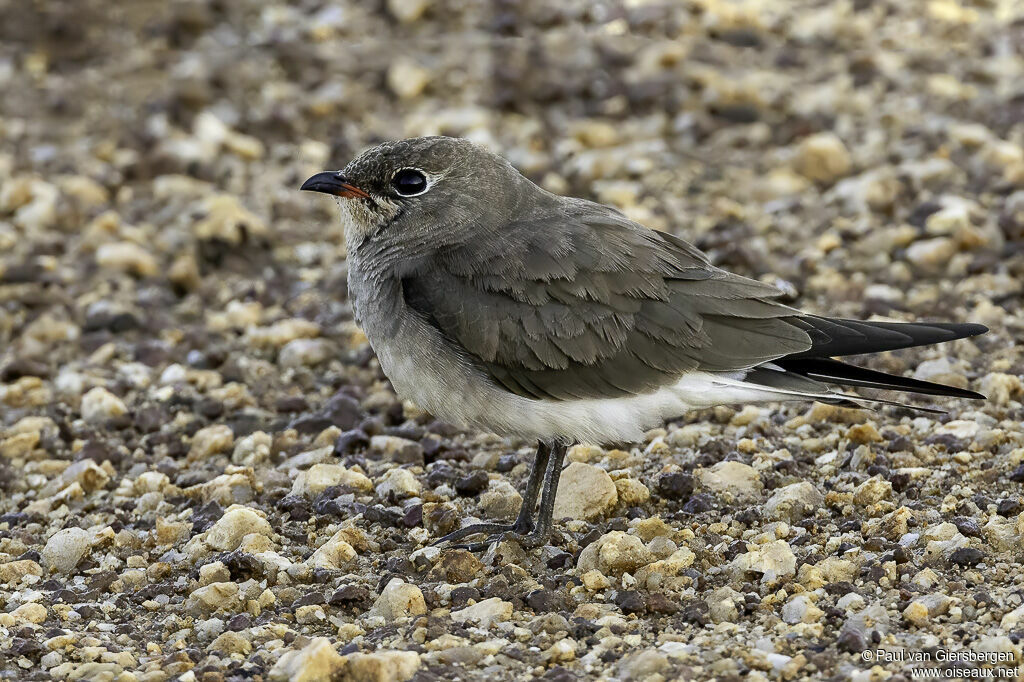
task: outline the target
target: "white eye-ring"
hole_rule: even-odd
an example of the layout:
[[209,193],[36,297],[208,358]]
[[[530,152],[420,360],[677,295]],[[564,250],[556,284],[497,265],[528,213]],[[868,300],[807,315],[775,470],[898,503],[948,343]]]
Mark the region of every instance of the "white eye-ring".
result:
[[405,197],[413,197],[424,193],[429,189],[430,184],[426,175],[423,171],[415,168],[402,168],[395,172],[391,180],[391,185],[398,195]]

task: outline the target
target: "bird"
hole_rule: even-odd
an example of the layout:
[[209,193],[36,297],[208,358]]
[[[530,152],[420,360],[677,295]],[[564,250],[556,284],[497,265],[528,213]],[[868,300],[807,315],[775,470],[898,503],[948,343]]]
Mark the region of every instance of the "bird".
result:
[[339,171],[322,171],[305,180],[300,189],[334,195],[340,208],[348,266],[348,291],[354,315],[396,393],[439,419],[458,426],[538,442],[519,514],[513,523],[472,523],[435,541],[476,551],[506,539],[534,549],[550,539],[555,498],[567,449],[575,444],[609,445],[641,441],[643,433],[694,410],[719,405],[798,400],[853,406],[901,403],[844,392],[837,387],[860,387],[983,400],[977,392],[858,367],[836,358],[932,344],[984,334],[986,326],[968,323],[864,321],[811,314],[781,303],[777,287],[718,268],[699,249],[679,237],[638,224],[613,207],[548,192],[525,177],[505,159],[463,138],[433,136],[383,142],[365,150]]

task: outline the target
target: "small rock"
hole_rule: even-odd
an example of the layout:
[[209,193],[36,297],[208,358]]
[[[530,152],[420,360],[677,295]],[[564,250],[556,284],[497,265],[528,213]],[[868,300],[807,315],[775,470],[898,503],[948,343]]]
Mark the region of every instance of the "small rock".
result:
[[266,237],[268,232],[266,225],[260,218],[243,207],[236,196],[229,194],[219,194],[207,198],[203,205],[205,216],[193,224],[193,232],[197,239],[205,241],[218,240],[228,244],[238,246],[251,237]]
[[96,252],[96,261],[100,267],[129,273],[141,277],[154,277],[159,273],[160,267],[155,257],[140,245],[130,242],[118,242],[100,245]]
[[420,95],[429,83],[431,76],[431,72],[410,59],[404,58],[399,58],[393,61],[387,72],[386,77],[388,88],[401,99],[412,99]]
[[16,586],[26,575],[42,576],[43,572],[41,567],[36,561],[28,559],[5,562],[7,563],[0,564],[0,582],[12,587]]
[[470,623],[475,624],[484,629],[489,629],[493,623],[510,620],[513,613],[513,605],[494,596],[468,607],[451,613],[452,620],[457,623]]
[[225,452],[231,449],[234,443],[234,435],[230,427],[220,424],[205,427],[197,431],[192,438],[189,458],[193,460],[202,460],[219,453]]
[[204,539],[206,544],[213,549],[223,551],[232,551],[238,548],[245,536],[251,534],[257,534],[270,538],[273,534],[272,528],[265,518],[255,510],[241,505],[232,505],[227,509],[222,517],[207,531]]
[[281,348],[278,357],[278,362],[281,366],[290,368],[314,366],[326,361],[335,355],[335,351],[332,345],[327,340],[315,338],[313,339],[301,338],[290,341]]
[[84,420],[91,423],[102,423],[112,418],[121,416],[127,413],[127,408],[121,399],[103,387],[95,387],[89,391],[82,397],[81,406],[81,413]]
[[387,0],[387,9],[391,15],[403,23],[412,23],[420,19],[430,6],[432,0]]
[[48,613],[47,609],[44,605],[34,602],[30,602],[17,607],[11,614],[17,623],[22,623],[41,624],[46,620]]
[[[681,472],[673,472],[658,476],[656,489],[660,496],[672,500],[682,500],[688,498],[693,492],[695,484],[692,474]],[[673,435],[680,433],[681,429],[673,432]]]
[[252,466],[266,461],[270,456],[273,440],[271,435],[262,431],[256,431],[238,440],[235,444],[231,458],[233,464],[244,466]]
[[749,465],[735,461],[719,462],[708,469],[698,469],[695,474],[701,484],[727,501],[734,500],[750,500],[756,498],[763,488],[759,473]]
[[906,249],[906,259],[919,267],[931,270],[945,266],[957,251],[957,244],[953,239],[945,237],[939,237],[931,239],[916,241]]
[[918,600],[914,600],[903,610],[903,615],[906,620],[920,627],[927,625],[929,616],[927,607]]
[[626,681],[658,679],[669,668],[669,659],[665,653],[656,649],[645,649],[624,657],[617,667],[619,677]]
[[363,474],[340,465],[319,463],[312,466],[307,470],[300,472],[296,477],[291,491],[292,495],[299,495],[309,497],[315,497],[329,487],[336,486],[342,486],[363,492],[373,491],[373,482]]
[[221,611],[233,611],[239,603],[239,585],[234,582],[217,582],[195,589],[185,601],[185,608],[188,612],[196,614],[203,614]]
[[849,152],[840,138],[830,131],[809,136],[802,141],[797,152],[795,163],[796,170],[805,177],[816,182],[831,183],[849,173],[852,165]]
[[393,495],[397,498],[416,496],[421,493],[421,485],[410,470],[402,468],[394,468],[386,472],[376,487],[377,495],[383,499]]
[[339,678],[345,665],[345,659],[340,656],[326,637],[317,637],[300,650],[287,651],[278,661],[270,671],[269,678],[277,682],[317,682]]
[[641,482],[635,479],[629,478],[619,478],[614,481],[617,494],[617,499],[618,503],[626,507],[630,507],[645,504],[650,498],[650,490]]
[[736,556],[732,563],[734,570],[741,574],[749,572],[762,573],[762,583],[771,584],[781,578],[794,575],[796,567],[796,558],[786,541],[780,539],[755,548],[750,551]]
[[352,653],[344,658],[344,665],[341,678],[342,682],[403,682],[413,677],[420,666],[420,655],[413,651],[379,650],[371,653]]
[[805,481],[778,488],[764,505],[764,513],[767,518],[777,520],[783,519],[792,523],[814,514],[817,508],[824,504],[824,496],[814,485]]
[[422,464],[424,460],[423,449],[421,443],[397,436],[377,435],[370,439],[370,449],[383,454],[391,460],[400,464],[417,463]]
[[853,494],[853,498],[855,503],[861,506],[869,506],[891,497],[892,493],[892,484],[888,481],[883,479],[879,476],[873,476],[856,487]]
[[743,596],[728,586],[724,586],[713,591],[707,600],[711,620],[716,623],[731,622],[736,622],[739,616],[738,605],[742,605],[744,602]]
[[92,534],[82,528],[73,527],[60,530],[50,537],[41,553],[43,564],[51,570],[63,574],[69,574],[79,562],[90,550],[93,538]]
[[410,617],[426,613],[426,604],[422,593],[417,586],[405,583],[401,578],[393,578],[386,586],[374,603],[369,613],[373,615],[381,616],[388,622],[392,622],[398,619]]
[[514,487],[505,480],[494,480],[489,482],[488,490],[480,497],[480,506],[490,519],[511,519],[517,515],[522,505],[522,497]]
[[349,535],[343,530],[334,534],[326,543],[316,550],[306,563],[313,568],[324,568],[332,570],[339,570],[358,556],[356,551],[346,539]]
[[809,596],[805,594],[801,594],[793,597],[783,606],[781,614],[784,622],[793,625],[799,623],[814,623],[819,621],[824,614],[822,610],[816,606]]
[[620,575],[625,572],[634,573],[637,569],[653,562],[656,558],[637,536],[629,535],[621,531],[613,531],[604,535],[583,549],[577,565],[581,572],[596,569],[605,574]]
[[595,466],[578,462],[571,462],[562,473],[554,505],[554,518],[589,519],[595,518],[610,512],[617,503],[617,491],[614,483],[606,471]]
[[978,549],[970,547],[962,547],[952,552],[949,558],[950,563],[964,567],[973,567],[983,562],[985,557],[984,553]]
[[240,654],[246,656],[250,654],[252,650],[252,643],[242,635],[234,631],[228,631],[221,634],[208,646],[208,650],[220,652],[227,655],[236,654]]

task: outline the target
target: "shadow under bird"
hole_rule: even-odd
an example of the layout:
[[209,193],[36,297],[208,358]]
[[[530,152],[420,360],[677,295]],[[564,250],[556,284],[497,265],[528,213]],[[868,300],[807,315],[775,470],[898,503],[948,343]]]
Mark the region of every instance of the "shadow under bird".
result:
[[463,527],[437,541],[455,541],[483,533],[486,541],[462,546],[477,550],[501,538],[515,539],[527,548],[543,544],[551,532],[554,501],[567,447],[576,442],[603,444],[638,441],[647,430],[694,409],[717,405],[785,400],[812,400],[845,405],[891,402],[833,391],[830,384],[965,398],[984,398],[975,392],[852,366],[834,358],[943,342],[983,334],[987,327],[965,323],[856,321],[807,314],[772,300],[781,294],[775,287],[716,268],[697,248],[679,238],[641,226],[611,207],[548,193],[520,174],[508,161],[464,140],[442,136],[383,143],[362,153],[342,171],[318,173],[300,187],[339,197],[349,264],[348,285],[354,313],[397,393],[443,420],[467,427],[540,442],[517,520],[511,524],[482,523]]

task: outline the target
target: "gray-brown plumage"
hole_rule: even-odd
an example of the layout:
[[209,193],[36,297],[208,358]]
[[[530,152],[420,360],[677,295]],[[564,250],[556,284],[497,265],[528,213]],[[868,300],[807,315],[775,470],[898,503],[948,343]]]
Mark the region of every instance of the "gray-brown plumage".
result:
[[[613,209],[587,201],[553,195],[532,184],[505,161],[463,140],[435,137],[382,144],[364,153],[343,171],[317,174],[302,187],[340,196],[349,256],[349,286],[356,314],[396,390],[443,419],[468,426],[552,442],[539,452],[536,469],[550,468],[536,541],[546,534],[545,499],[553,498],[565,442],[635,440],[644,430],[689,409],[724,403],[787,399],[861,403],[859,396],[831,392],[827,383],[977,398],[977,393],[862,369],[836,361],[833,357],[896,349],[972,336],[987,330],[974,324],[864,322],[810,316],[772,300],[781,293],[771,286],[715,268],[695,247],[675,237],[643,227]],[[513,529],[522,535],[533,524],[528,516]],[[529,491],[523,512],[531,512],[537,490]],[[540,485],[536,471],[530,486]]]

